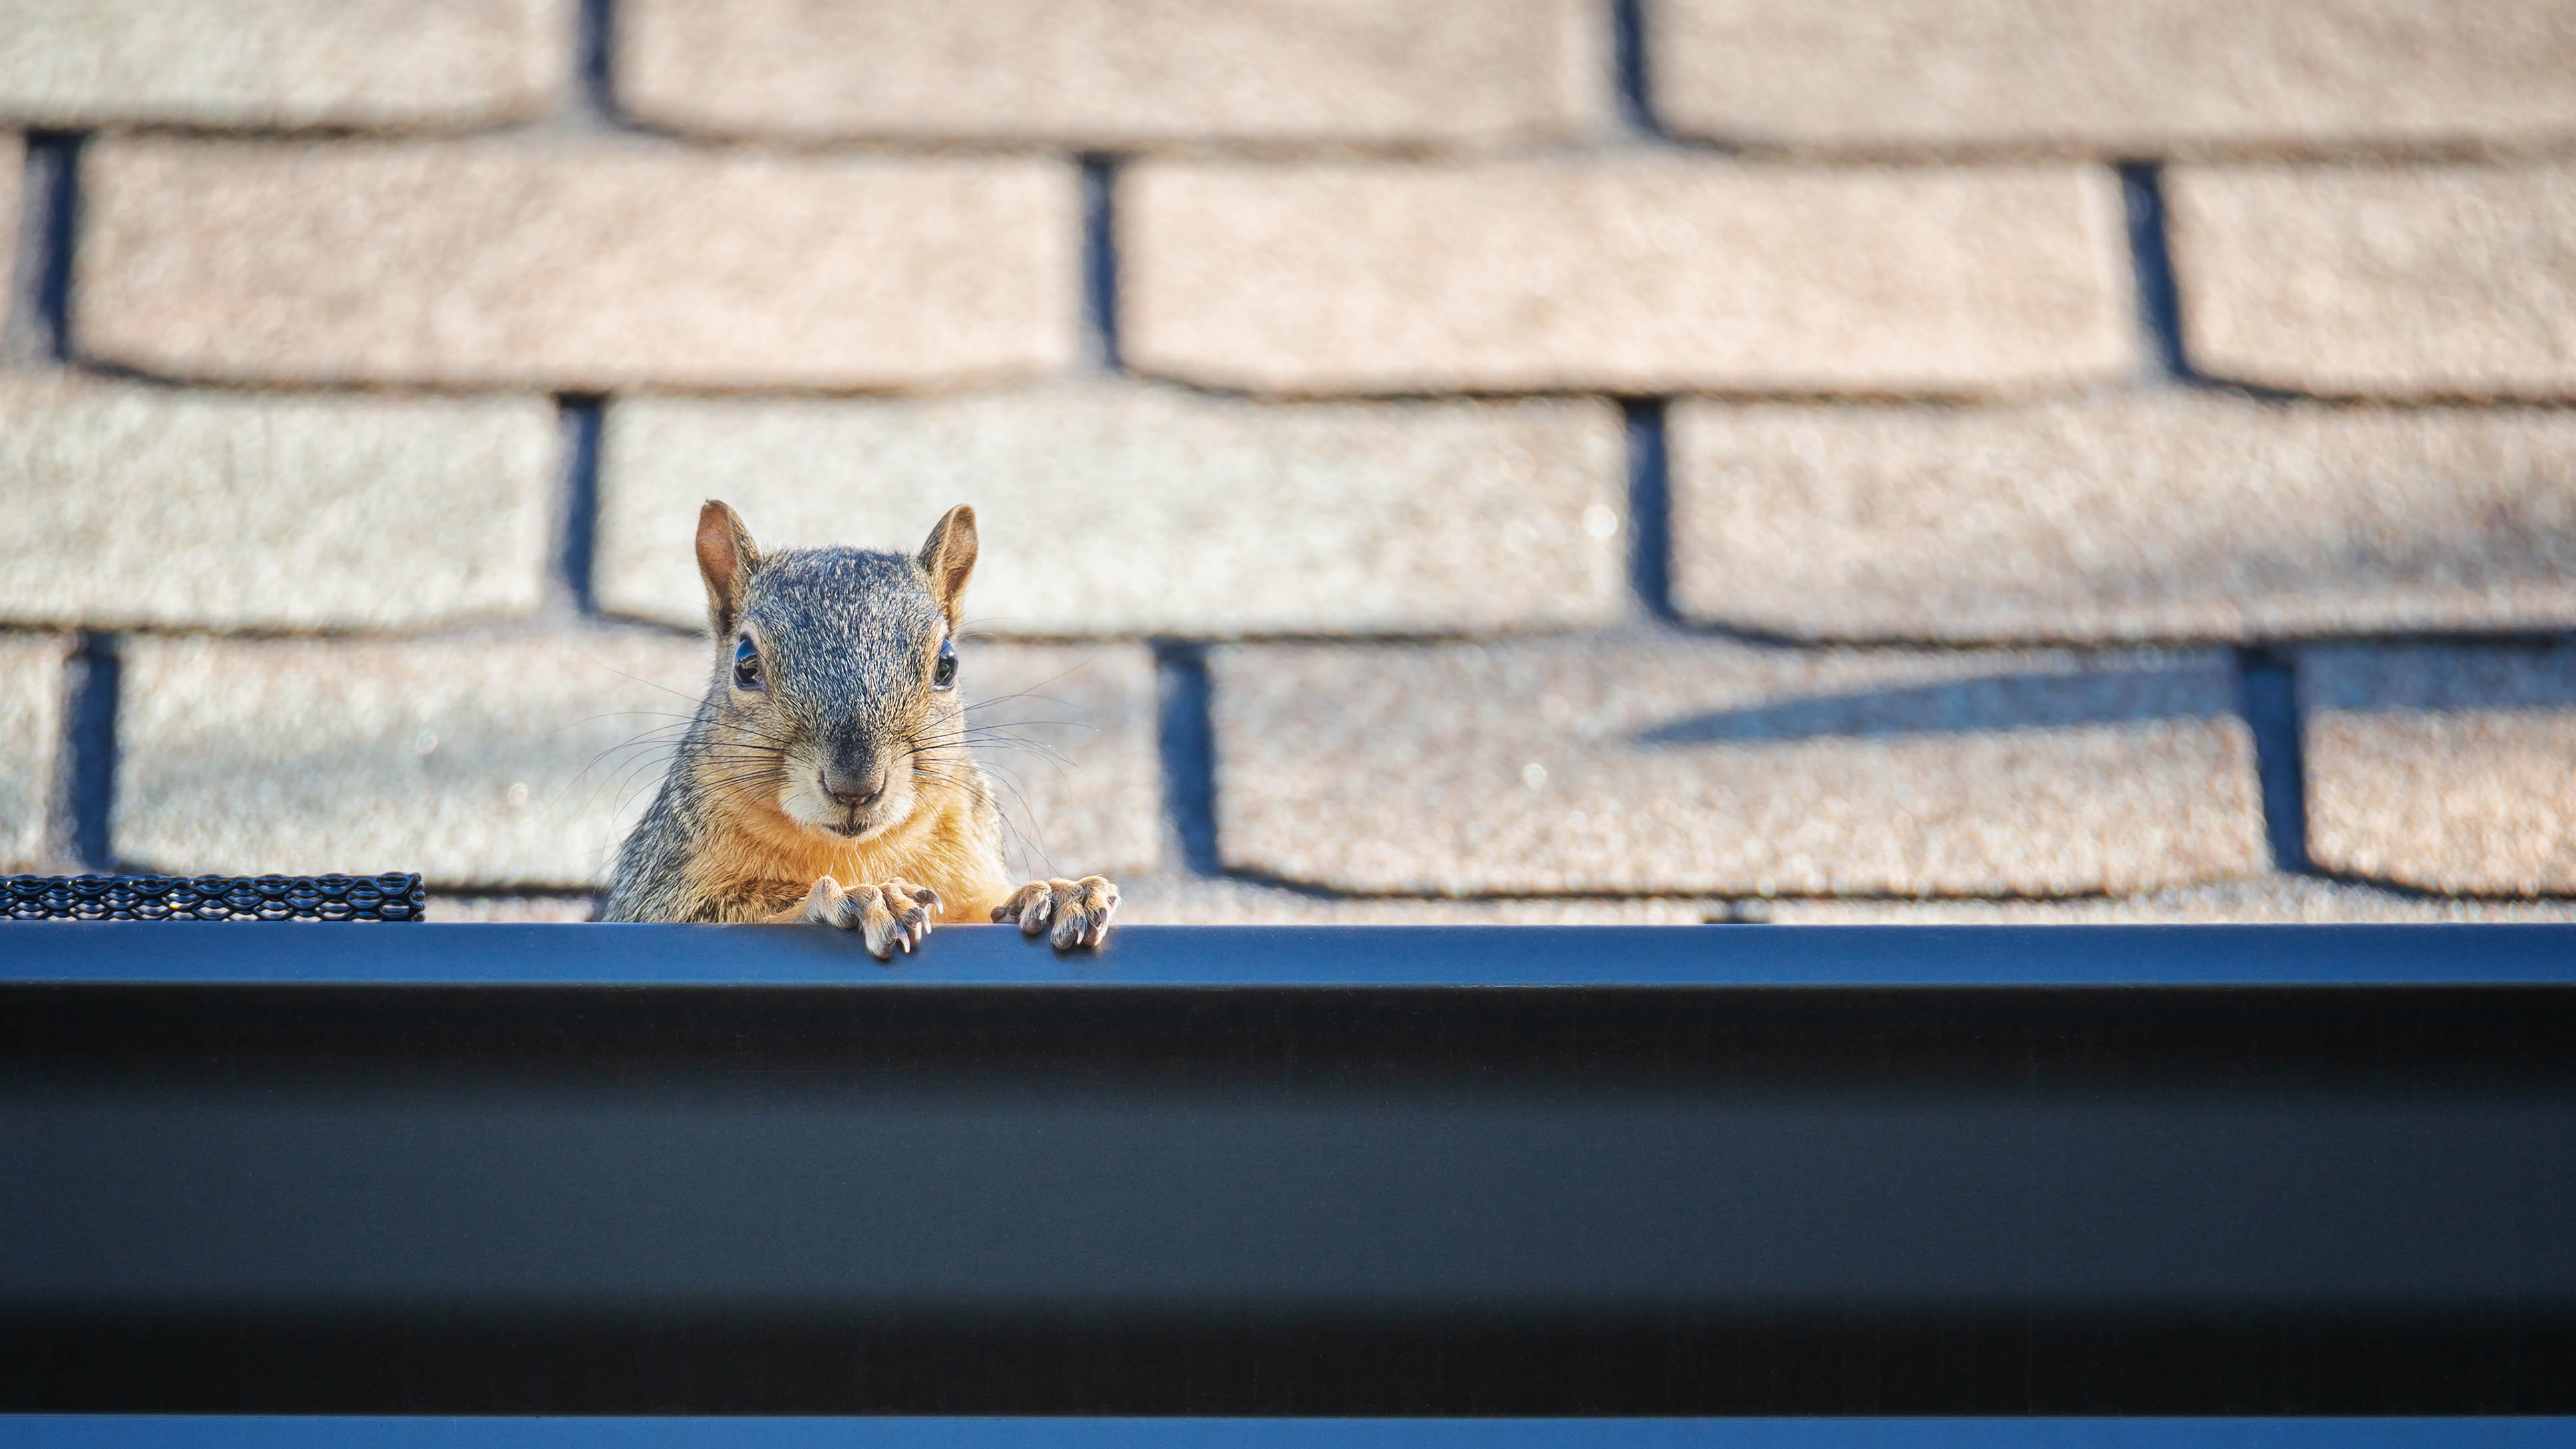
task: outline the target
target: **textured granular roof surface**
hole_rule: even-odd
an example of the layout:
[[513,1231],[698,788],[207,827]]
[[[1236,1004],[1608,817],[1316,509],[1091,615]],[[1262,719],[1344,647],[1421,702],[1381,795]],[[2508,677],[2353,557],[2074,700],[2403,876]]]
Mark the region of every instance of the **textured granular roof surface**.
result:
[[579,918],[714,665],[691,538],[704,499],[729,499],[763,542],[915,550],[947,507],[974,504],[983,550],[965,601],[967,679],[1020,871],[1118,875],[1133,921],[1575,923],[2560,919],[2576,893],[2576,12],[2559,0],[1868,0],[1809,7],[1738,0],[1333,0],[1250,8],[1217,0],[742,0],[97,2],[14,7],[0,30],[0,270],[19,280],[0,350],[0,776],[0,852],[11,869],[425,870],[437,919]]

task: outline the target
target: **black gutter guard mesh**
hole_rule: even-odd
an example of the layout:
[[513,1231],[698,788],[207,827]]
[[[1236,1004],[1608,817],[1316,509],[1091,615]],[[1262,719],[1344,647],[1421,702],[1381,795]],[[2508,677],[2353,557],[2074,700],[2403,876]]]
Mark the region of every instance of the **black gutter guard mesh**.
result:
[[371,876],[323,875],[319,876],[195,877],[84,875],[75,877],[27,875],[0,877],[0,913],[13,920],[100,920],[419,921],[424,918],[425,892],[421,875],[414,873],[389,873]]

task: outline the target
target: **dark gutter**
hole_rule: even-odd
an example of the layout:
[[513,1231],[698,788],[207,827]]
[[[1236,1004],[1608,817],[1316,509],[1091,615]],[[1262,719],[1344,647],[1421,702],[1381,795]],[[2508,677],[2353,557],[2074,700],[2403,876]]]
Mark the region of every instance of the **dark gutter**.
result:
[[2576,1404],[2576,931],[2565,927],[2116,928],[1128,929],[1104,957],[1066,959],[999,930],[953,930],[890,969],[825,931],[575,926],[0,925],[0,1407],[131,1411],[1398,1414],[2567,1412]]

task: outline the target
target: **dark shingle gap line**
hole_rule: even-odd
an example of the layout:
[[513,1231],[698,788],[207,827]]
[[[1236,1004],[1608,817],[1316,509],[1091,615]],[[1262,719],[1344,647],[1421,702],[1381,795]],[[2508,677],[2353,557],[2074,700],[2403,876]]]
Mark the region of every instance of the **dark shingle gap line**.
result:
[[602,893],[600,889],[506,882],[477,882],[425,877],[424,884],[431,908],[430,921],[440,920],[438,908],[442,902],[471,898],[522,900],[531,901],[596,902]]
[[595,395],[567,394],[557,398],[563,441],[564,472],[549,554],[550,581],[565,609],[582,618],[598,617],[593,580],[599,489],[599,471],[605,400]]
[[1115,230],[1115,182],[1118,158],[1094,154],[1081,157],[1082,235],[1081,262],[1086,334],[1095,362],[1112,373],[1122,369],[1118,321],[1118,264]]
[[75,222],[78,208],[78,151],[85,137],[79,132],[37,131],[27,134],[15,271],[8,300],[5,341],[0,341],[0,355],[21,360],[66,361],[70,356],[69,299]]
[[66,659],[61,730],[57,749],[51,818],[48,823],[47,854],[71,867],[88,871],[111,871],[116,868],[111,831],[117,768],[116,722],[121,674],[116,635],[91,631],[82,635]]
[[2159,167],[2149,162],[2123,162],[2119,168],[2140,327],[2162,377],[2181,382],[2198,382],[2184,350],[2177,287],[2171,260],[2168,218],[2162,194]]
[[2251,646],[2237,651],[2243,713],[2253,738],[2264,827],[2275,870],[2288,875],[2317,874],[2308,854],[2303,749],[2293,656],[2282,650]]
[[1637,608],[1643,616],[1670,623],[1677,620],[1670,589],[1670,490],[1664,399],[1622,399],[1627,449],[1627,519],[1629,577]]
[[1157,682],[1157,739],[1170,849],[1180,870],[1203,876],[1223,875],[1217,844],[1211,685],[1203,646],[1190,642],[1160,639],[1153,641]]
[[1653,111],[1643,0],[1610,0],[1613,70],[1613,81],[1620,119],[1632,133],[1662,139],[1665,134]]
[[575,108],[583,117],[614,124],[619,118],[613,75],[615,0],[579,0],[576,19],[575,58]]

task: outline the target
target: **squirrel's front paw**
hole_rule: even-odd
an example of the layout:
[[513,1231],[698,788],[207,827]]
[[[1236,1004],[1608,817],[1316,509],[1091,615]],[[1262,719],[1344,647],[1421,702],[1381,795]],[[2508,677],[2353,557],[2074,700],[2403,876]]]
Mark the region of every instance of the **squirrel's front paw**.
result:
[[1052,921],[1051,942],[1058,950],[1078,946],[1097,947],[1104,941],[1119,898],[1118,888],[1104,877],[1092,876],[1080,880],[1056,879],[1030,882],[1015,890],[1005,903],[991,911],[993,922],[1016,921],[1025,935],[1036,935]]
[[889,960],[898,945],[907,952],[914,950],[930,930],[930,915],[941,907],[938,895],[932,889],[900,881],[856,885],[845,890],[832,876],[819,878],[810,890],[802,912],[806,921],[862,932],[867,951],[879,960]]

